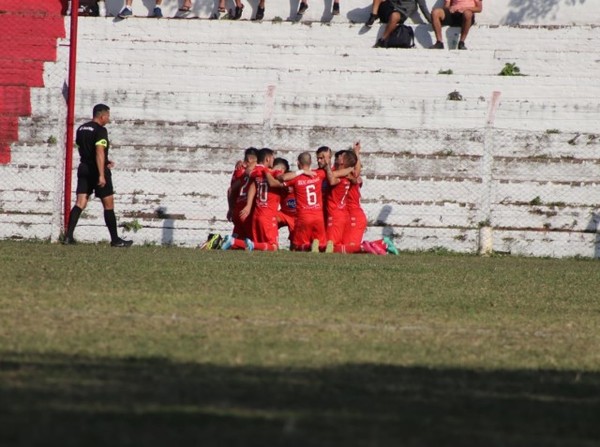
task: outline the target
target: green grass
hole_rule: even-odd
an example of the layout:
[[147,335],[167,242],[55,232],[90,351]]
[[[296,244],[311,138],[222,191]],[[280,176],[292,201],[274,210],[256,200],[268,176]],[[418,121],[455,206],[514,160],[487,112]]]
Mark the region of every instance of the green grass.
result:
[[391,256],[227,252],[155,247],[112,249],[105,245],[64,246],[39,243],[0,241],[0,445],[122,446],[207,445],[271,446],[522,445],[597,445],[600,433],[596,418],[600,412],[600,304],[597,287],[600,275],[598,261],[418,254]]

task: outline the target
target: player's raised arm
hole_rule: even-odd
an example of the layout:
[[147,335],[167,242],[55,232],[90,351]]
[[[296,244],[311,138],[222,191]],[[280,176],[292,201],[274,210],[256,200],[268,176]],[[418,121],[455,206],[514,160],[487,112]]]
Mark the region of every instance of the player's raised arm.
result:
[[353,175],[358,178],[360,175],[362,167],[361,159],[360,154],[362,149],[360,141],[356,141],[353,147],[353,151],[357,158],[355,167]]
[[265,173],[265,177],[270,188],[279,188],[284,187],[283,182],[275,178],[270,172],[266,171]]

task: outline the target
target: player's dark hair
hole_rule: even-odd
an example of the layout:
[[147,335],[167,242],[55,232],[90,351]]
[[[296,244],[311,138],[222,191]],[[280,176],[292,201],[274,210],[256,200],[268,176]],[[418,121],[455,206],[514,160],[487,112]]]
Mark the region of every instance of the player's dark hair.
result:
[[254,147],[248,147],[244,152],[244,161],[248,162],[249,161],[248,158],[252,156],[258,158],[258,149]]
[[107,105],[103,104],[98,104],[94,106],[93,111],[93,116],[94,118],[98,116],[107,111],[110,111],[110,109]]
[[357,155],[351,150],[344,150],[346,151],[342,151],[342,152],[344,159],[344,163],[346,167],[353,167],[357,165],[358,159]]
[[341,151],[337,151],[334,155],[334,159],[344,154],[345,151],[343,150],[339,150]]
[[289,164],[287,160],[283,158],[275,158],[273,164],[273,166],[282,165],[286,168],[285,169],[284,173],[288,172],[290,168],[289,169]]
[[331,152],[331,149],[329,147],[325,146],[322,146],[318,148],[316,152],[317,154],[317,155],[323,152]]
[[257,160],[259,164],[264,162],[268,156],[272,156],[274,155],[274,151],[272,149],[268,148],[263,148],[258,151],[258,156]]

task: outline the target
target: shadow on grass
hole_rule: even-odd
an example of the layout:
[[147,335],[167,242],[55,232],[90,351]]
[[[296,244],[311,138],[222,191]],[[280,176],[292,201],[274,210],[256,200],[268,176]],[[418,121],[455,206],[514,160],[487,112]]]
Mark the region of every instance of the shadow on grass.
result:
[[0,352],[0,445],[122,446],[127,445],[145,446],[184,445],[218,446],[415,445],[595,445],[600,437],[600,374],[550,371],[478,371],[462,369],[433,369],[363,364],[353,364],[320,369],[252,367],[233,367],[173,362],[163,359],[126,359],[74,357],[62,355],[23,355]]

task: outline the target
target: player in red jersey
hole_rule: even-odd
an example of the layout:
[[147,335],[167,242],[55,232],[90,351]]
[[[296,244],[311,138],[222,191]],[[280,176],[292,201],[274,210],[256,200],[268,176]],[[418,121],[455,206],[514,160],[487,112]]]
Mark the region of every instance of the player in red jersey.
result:
[[[251,179],[254,183],[250,186],[248,198],[254,197],[254,211],[252,215],[252,238],[247,238],[245,242],[248,250],[274,251],[278,250],[279,238],[277,215],[281,199],[282,189],[282,184],[273,177],[283,174],[283,171],[276,170],[272,171],[271,169],[274,163],[274,153],[271,149],[263,148],[259,152],[257,165],[250,175]],[[249,212],[249,203],[242,212],[242,217]]]
[[274,251],[278,249],[278,238],[279,240],[277,216],[280,200],[280,189],[283,185],[271,175],[282,175],[282,171],[271,172],[274,159],[274,152],[268,148],[264,148],[258,151],[258,163],[249,175],[250,182],[247,189],[247,198],[246,205],[239,213],[239,218],[246,223],[251,220],[251,235],[244,238],[226,236],[222,244],[221,248],[225,250],[232,248],[239,248],[250,250]]
[[335,247],[335,252],[352,253],[361,252],[362,248],[363,236],[367,226],[367,218],[360,204],[361,195],[360,190],[362,186],[362,177],[358,177],[352,178],[350,187],[347,198],[347,206],[348,218],[342,240],[342,244]]
[[348,220],[341,243],[345,246],[345,251],[351,253],[360,251],[363,236],[367,226],[367,218],[360,204],[361,194],[360,190],[362,186],[363,182],[360,174],[362,167],[359,156],[361,147],[360,143],[356,142],[351,153],[347,154],[347,158],[350,159],[354,156],[355,162],[354,171],[351,177],[351,184],[347,198],[346,207],[348,214]]
[[279,178],[285,181],[284,186],[293,186],[296,200],[296,210],[297,214],[292,242],[293,250],[304,251],[310,250],[316,252],[325,247],[325,241],[326,237],[323,217],[322,184],[326,176],[325,170],[310,171],[312,161],[310,152],[304,152],[298,156],[298,163],[299,173],[289,173]]
[[[331,167],[331,163],[332,153],[331,149],[327,146],[320,146],[316,151],[317,164],[319,169],[325,170],[326,167]],[[329,182],[325,179],[322,185],[322,193],[323,203],[327,204],[329,194],[330,190]],[[328,219],[327,210],[327,206],[324,206],[323,211],[324,213],[323,217],[326,226]]]
[[327,244],[328,252],[332,251],[332,246],[336,244],[341,244],[348,221],[347,200],[347,196],[351,185],[350,181],[347,177],[353,170],[356,163],[356,157],[349,157],[348,154],[355,155],[347,151],[340,151],[335,154],[334,171],[332,171],[329,165],[325,165],[325,170],[328,175],[329,191],[326,201],[327,214],[326,228]]
[[[251,236],[251,220],[248,219],[244,220],[240,218],[240,213],[247,203],[247,194],[250,183],[250,179],[249,175],[257,163],[258,149],[251,147],[245,150],[244,161],[237,164],[232,176],[230,187],[228,191],[228,206],[227,220],[234,222],[234,226],[231,237],[244,239]],[[235,248],[245,248],[245,245],[238,244]]]
[[346,206],[348,214],[348,219],[341,244],[335,245],[334,251],[341,253],[369,253],[382,255],[387,252],[398,254],[397,250],[391,241],[386,237],[380,240],[372,241],[363,241],[363,237],[367,227],[367,218],[365,213],[360,204],[363,181],[360,175],[362,167],[360,157],[361,147],[360,142],[356,142],[353,147],[353,151],[346,151],[344,156],[345,162],[349,165],[354,165],[354,170],[349,176],[351,185],[347,195]]
[[[281,195],[280,202],[280,208],[277,214],[277,220],[279,228],[286,226],[288,227],[290,244],[293,236],[296,214],[296,201],[293,186],[287,186],[287,187],[279,189]],[[287,160],[283,158],[276,158],[273,163],[273,171],[280,171],[285,174],[289,172],[289,164]]]

